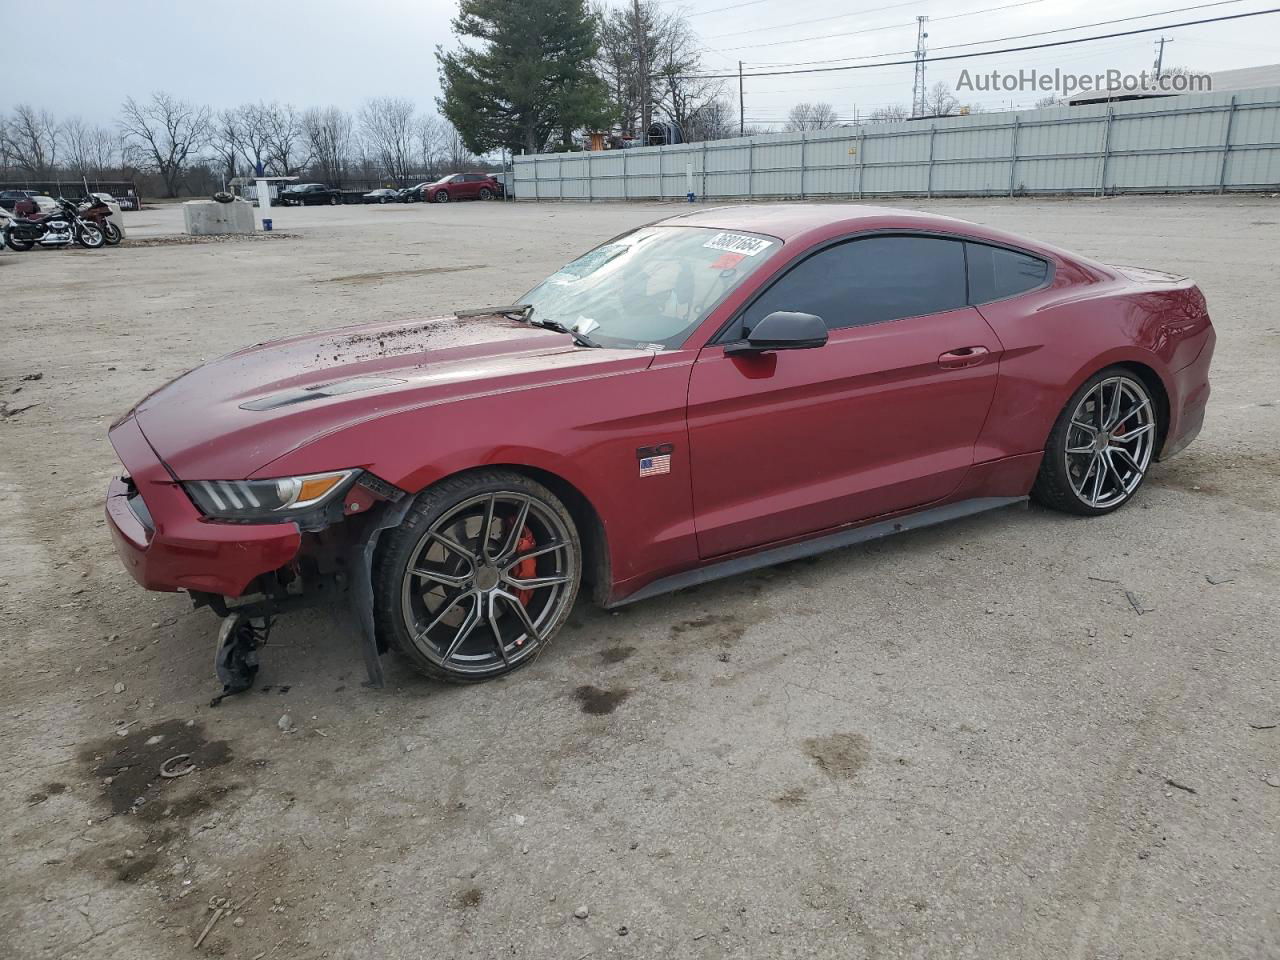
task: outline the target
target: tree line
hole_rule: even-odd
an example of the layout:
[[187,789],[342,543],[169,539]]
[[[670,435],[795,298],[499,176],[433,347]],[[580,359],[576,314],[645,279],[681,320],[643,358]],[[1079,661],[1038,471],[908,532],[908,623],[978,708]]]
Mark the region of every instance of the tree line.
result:
[[373,97],[352,113],[334,106],[299,109],[291,104],[256,102],[219,111],[158,90],[145,99],[126,98],[114,125],[93,125],[78,117],[59,118],[48,111],[22,103],[0,117],[0,180],[139,180],[144,193],[172,196],[211,193],[236,176],[251,176],[259,169],[269,176],[297,176],[319,180],[340,187],[353,181],[401,184],[480,164],[463,143],[458,131],[436,114],[420,112],[412,101],[401,97]]

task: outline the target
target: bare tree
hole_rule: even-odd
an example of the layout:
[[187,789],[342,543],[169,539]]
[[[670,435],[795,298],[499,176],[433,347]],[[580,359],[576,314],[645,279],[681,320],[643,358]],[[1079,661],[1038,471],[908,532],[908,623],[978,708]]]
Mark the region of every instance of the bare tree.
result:
[[313,164],[322,179],[331,186],[341,186],[344,181],[348,160],[352,152],[354,127],[351,115],[333,106],[324,109],[312,108],[302,113],[301,124],[307,148]]
[[870,119],[874,121],[902,121],[910,118],[911,112],[909,108],[900,104],[884,106],[877,108],[870,113]]
[[278,175],[291,176],[299,166],[304,166],[309,158],[300,156],[306,142],[300,116],[292,105],[273,102],[261,109],[268,154],[272,166]]
[[241,131],[239,110],[221,110],[211,121],[210,144],[214,161],[224,177],[230,179],[236,176],[240,165]]
[[119,169],[120,152],[120,135],[116,131],[100,126],[95,126],[91,132],[88,154],[90,171],[95,177],[102,178],[110,171]]
[[261,170],[266,175],[271,162],[268,111],[267,105],[261,102],[257,104],[247,103],[231,110],[231,121],[235,127],[238,150],[254,174]]
[[443,143],[443,160],[450,172],[456,172],[473,165],[474,158],[466,146],[459,132],[450,124],[445,124]]
[[924,115],[936,117],[949,116],[956,114],[960,105],[958,99],[952,92],[950,87],[945,82],[938,82],[931,87],[924,98]]
[[727,98],[717,98],[703,104],[691,113],[683,129],[686,141],[693,142],[725,139],[739,135],[736,110]]
[[385,177],[393,181],[402,182],[407,179],[413,153],[414,121],[415,106],[408,99],[393,97],[377,97],[366,101],[359,113],[359,121],[362,134],[372,153],[378,159]]
[[595,63],[596,73],[605,81],[614,104],[618,126],[624,136],[643,136],[655,112],[681,127],[686,140],[694,138],[684,129],[702,107],[724,95],[723,81],[696,78],[701,69],[701,42],[681,12],[664,10],[652,0],[633,1],[617,8],[596,5],[595,14],[599,27],[600,50]]
[[699,78],[701,42],[682,15],[671,12],[657,20],[658,31],[657,57],[654,63],[657,109],[680,129],[686,142],[698,139],[689,129],[695,116],[709,105],[719,100],[724,94],[724,81]]
[[445,122],[436,116],[424,115],[417,118],[414,128],[417,151],[417,159],[421,172],[432,177],[437,171],[442,147],[446,139]]
[[64,160],[63,165],[68,172],[81,176],[88,176],[91,171],[93,131],[80,117],[76,116],[63,121],[59,131],[59,139]]
[[141,167],[152,170],[162,178],[166,196],[177,197],[189,160],[207,143],[210,133],[211,118],[209,107],[194,105],[159,90],[140,105],[130,96],[122,106],[121,125]]
[[3,150],[9,163],[22,169],[34,177],[43,177],[51,173],[56,164],[60,129],[59,124],[48,111],[38,110],[25,103],[15,107],[13,116],[0,126],[0,138],[3,142]]
[[813,103],[807,102],[800,102],[790,109],[784,129],[790,131],[822,130],[835,126],[838,117],[836,109],[830,103],[822,102]]

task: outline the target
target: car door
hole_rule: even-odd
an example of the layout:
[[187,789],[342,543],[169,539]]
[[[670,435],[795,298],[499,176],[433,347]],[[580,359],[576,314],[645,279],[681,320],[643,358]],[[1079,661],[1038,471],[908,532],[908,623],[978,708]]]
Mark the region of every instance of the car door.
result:
[[[712,557],[809,534],[940,500],[956,489],[973,461],[975,443],[992,402],[1001,350],[998,339],[977,310],[968,305],[963,243],[933,236],[875,235],[828,245],[799,262],[750,302],[728,331],[700,352],[691,372],[688,409],[695,519],[700,556]],[[818,314],[830,328],[828,344],[818,348],[726,356],[723,347],[768,313],[782,310]]]

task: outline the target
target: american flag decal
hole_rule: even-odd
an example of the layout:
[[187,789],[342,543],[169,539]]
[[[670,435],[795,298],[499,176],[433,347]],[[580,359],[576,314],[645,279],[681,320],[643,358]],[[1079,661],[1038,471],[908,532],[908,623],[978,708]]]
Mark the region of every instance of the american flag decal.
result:
[[654,456],[641,458],[639,462],[639,474],[641,478],[663,474],[669,474],[671,465],[671,454],[663,454]]

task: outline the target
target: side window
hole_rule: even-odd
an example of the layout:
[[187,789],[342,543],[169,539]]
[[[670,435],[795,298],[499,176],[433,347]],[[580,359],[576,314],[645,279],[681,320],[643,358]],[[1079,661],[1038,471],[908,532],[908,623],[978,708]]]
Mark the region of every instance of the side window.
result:
[[1037,257],[1001,248],[975,243],[966,243],[970,294],[970,303],[982,304],[1014,296],[1039,287],[1048,279],[1049,264]]
[[[883,236],[847,241],[825,249],[800,262],[771,286],[748,308],[743,321],[747,330],[765,316],[778,310],[818,314],[832,330],[931,314],[967,306],[964,253],[961,242],[929,237],[905,236]],[[742,331],[735,331],[728,339],[736,339]]]
[[479,174],[468,174],[466,177],[467,182],[482,182],[487,178],[483,175]]

